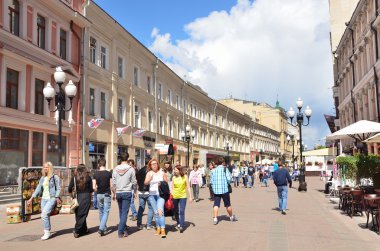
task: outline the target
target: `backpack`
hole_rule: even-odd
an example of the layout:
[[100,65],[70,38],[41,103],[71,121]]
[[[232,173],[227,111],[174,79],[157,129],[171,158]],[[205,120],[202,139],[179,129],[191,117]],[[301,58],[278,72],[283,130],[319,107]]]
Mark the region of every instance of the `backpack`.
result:
[[159,196],[165,200],[165,202],[169,199],[170,195],[170,191],[168,183],[165,181],[161,181],[158,188],[159,192]]

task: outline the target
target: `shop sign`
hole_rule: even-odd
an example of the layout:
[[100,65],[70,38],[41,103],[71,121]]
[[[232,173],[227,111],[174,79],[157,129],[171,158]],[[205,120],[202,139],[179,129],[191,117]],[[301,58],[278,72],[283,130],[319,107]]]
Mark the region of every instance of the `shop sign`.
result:
[[157,141],[154,139],[156,138],[145,136],[142,137],[144,141],[153,142]]

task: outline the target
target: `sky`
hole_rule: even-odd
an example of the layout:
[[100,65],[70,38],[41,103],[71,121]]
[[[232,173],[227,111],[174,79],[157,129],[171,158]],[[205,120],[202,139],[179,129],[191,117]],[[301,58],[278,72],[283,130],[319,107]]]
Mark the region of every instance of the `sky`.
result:
[[194,0],[190,1],[164,0],[157,1],[149,0],[94,0],[101,7],[180,76],[205,90],[211,98],[218,99],[230,97],[259,102],[266,102],[274,107],[278,98],[281,106],[287,111],[292,106],[296,111],[296,101],[300,96],[304,102],[304,110],[308,104],[313,111],[309,126],[302,128],[304,141],[310,150],[316,144],[324,144],[323,138],[330,133],[323,114],[335,115],[332,93],[333,77],[330,43],[330,29],[328,0]]

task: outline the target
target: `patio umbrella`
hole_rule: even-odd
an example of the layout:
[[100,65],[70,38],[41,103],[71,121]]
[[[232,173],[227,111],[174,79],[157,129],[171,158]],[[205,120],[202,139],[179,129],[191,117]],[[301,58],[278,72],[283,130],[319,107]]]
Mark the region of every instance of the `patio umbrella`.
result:
[[329,140],[346,139],[352,138],[359,141],[360,142],[362,142],[367,139],[374,134],[380,132],[380,123],[365,120],[361,120],[331,134],[325,137]]
[[370,143],[379,143],[380,141],[380,133],[379,133],[375,135],[371,137],[370,137],[363,142]]

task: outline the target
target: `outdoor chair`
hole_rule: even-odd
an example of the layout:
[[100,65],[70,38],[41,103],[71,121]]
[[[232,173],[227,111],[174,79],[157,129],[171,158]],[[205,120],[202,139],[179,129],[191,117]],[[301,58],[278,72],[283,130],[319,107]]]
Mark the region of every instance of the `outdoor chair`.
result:
[[[378,227],[377,217],[376,216],[378,213],[378,204],[371,200],[364,200],[365,210],[365,211],[367,218],[366,227],[368,228],[370,214],[371,214],[373,226],[371,227],[374,229]],[[364,198],[375,198],[379,195],[375,194],[366,194],[365,193]]]
[[361,190],[352,190],[349,195],[347,203],[347,212],[350,213],[350,217],[352,218],[355,213],[359,213],[362,215],[363,215],[364,205],[364,192]]

